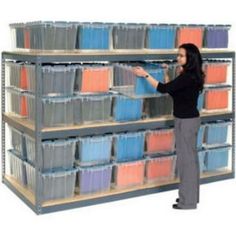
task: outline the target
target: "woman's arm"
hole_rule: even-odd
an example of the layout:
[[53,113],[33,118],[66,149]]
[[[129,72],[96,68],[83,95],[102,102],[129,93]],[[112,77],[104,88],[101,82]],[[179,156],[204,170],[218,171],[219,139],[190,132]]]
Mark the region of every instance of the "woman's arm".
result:
[[161,93],[166,93],[173,94],[173,92],[174,92],[185,87],[187,87],[191,85],[193,81],[192,80],[191,78],[186,78],[186,76],[183,76],[179,75],[179,78],[177,78],[171,81],[164,84],[156,80],[150,75],[141,67],[135,67],[133,70],[136,75],[137,76],[144,77],[155,89]]
[[[151,85],[155,88],[157,88],[159,82],[157,81],[141,67],[135,67],[133,70],[136,75],[141,77],[145,77]],[[170,81],[170,79],[168,73],[168,64],[163,63],[162,66],[162,67],[164,70],[164,77],[165,83],[171,82]]]
[[136,76],[143,77],[155,88],[157,88],[159,82],[156,80],[150,75],[141,67],[134,67],[133,69],[133,73],[134,72]]

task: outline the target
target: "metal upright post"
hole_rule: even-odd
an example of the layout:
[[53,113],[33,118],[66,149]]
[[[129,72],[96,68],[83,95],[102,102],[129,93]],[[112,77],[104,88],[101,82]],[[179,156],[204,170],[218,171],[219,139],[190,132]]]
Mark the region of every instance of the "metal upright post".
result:
[[37,213],[39,214],[41,213],[42,201],[42,192],[41,169],[39,165],[40,161],[42,158],[41,141],[42,135],[42,72],[41,67],[42,69],[41,57],[37,57],[36,64],[36,81],[35,102],[35,152],[36,150],[35,157],[35,174],[36,172],[35,181],[35,202]]
[[233,99],[232,104],[233,117],[232,120],[232,171],[235,178],[235,150],[236,146],[235,139],[235,118],[236,114],[235,104],[236,100],[235,102],[236,97],[235,92],[235,74],[235,51],[232,56],[232,101]]
[[5,164],[6,160],[5,145],[6,145],[5,142],[5,123],[3,117],[4,112],[5,114],[5,75],[5,57],[3,53],[2,55],[2,60],[1,64],[2,68],[1,74],[2,79],[1,84],[1,107],[2,121],[1,125],[2,125],[1,129],[2,135],[2,143],[1,141],[2,147],[2,152],[1,150],[2,156],[2,182],[4,182],[6,168]]

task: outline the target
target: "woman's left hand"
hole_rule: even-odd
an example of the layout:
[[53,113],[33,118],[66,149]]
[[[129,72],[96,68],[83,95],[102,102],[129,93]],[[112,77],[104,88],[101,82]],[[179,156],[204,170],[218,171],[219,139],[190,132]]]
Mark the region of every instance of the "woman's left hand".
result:
[[133,71],[136,76],[143,77],[144,77],[149,74],[141,67],[135,67],[134,66]]

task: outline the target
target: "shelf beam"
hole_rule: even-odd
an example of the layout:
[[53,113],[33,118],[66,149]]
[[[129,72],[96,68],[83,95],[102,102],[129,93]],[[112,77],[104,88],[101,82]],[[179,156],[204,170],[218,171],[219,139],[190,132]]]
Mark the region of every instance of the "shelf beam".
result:
[[[34,211],[38,214],[47,213],[69,209],[75,208],[97,204],[109,202],[119,200],[141,196],[148,194],[156,193],[166,191],[173,190],[178,188],[178,180],[175,180],[164,183],[154,184],[145,184],[141,186],[135,187],[128,189],[119,190],[113,189],[109,192],[90,195],[76,195],[72,198],[59,200],[53,200],[45,202],[42,205],[40,212],[37,212],[35,205],[35,199],[33,195],[29,190],[22,186],[10,176],[5,176],[4,180],[3,182],[21,199]],[[203,184],[234,178],[234,173],[228,170],[223,171],[218,171],[205,173],[201,175],[200,183]]]
[[[88,124],[73,126],[62,127],[50,128],[46,128],[42,129],[42,139],[63,138],[76,136],[97,135],[112,133],[143,130],[161,128],[169,127],[173,127],[174,123],[173,115],[167,115],[160,118],[151,119],[147,119],[136,121],[120,123],[114,122],[100,123],[92,124]],[[11,126],[27,134],[32,137],[35,135],[34,126],[32,123],[25,119],[17,117],[8,113],[3,115],[3,120]],[[217,113],[201,113],[201,122],[203,123],[212,121],[222,119],[228,120],[233,118],[234,114],[230,112],[225,113],[219,112]]]
[[[107,61],[111,62],[122,61],[134,61],[155,60],[159,60],[176,59],[177,49],[171,50],[163,50],[143,49],[141,50],[114,50],[106,51],[84,50],[62,51],[54,51],[28,50],[24,50],[12,52],[3,52],[2,54],[4,59],[24,61],[35,63],[39,60],[43,63],[62,62],[68,62],[97,61]],[[235,52],[227,50],[216,50],[202,49],[201,52],[203,58],[231,58],[235,56]]]

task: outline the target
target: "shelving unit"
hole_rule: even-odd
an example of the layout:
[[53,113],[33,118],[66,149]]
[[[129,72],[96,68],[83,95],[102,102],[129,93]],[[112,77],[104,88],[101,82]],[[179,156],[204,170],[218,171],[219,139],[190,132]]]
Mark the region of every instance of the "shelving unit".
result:
[[[40,194],[39,175],[36,179],[36,185],[37,187],[35,196],[26,188],[23,187],[10,176],[6,175],[6,149],[5,126],[7,124],[36,139],[36,170],[40,170],[38,161],[42,154],[41,145],[43,140],[55,138],[64,138],[77,136],[96,135],[128,131],[134,131],[161,128],[174,125],[173,115],[163,116],[160,118],[142,120],[122,123],[112,122],[84,125],[79,125],[55,128],[46,128],[42,127],[42,110],[41,106],[42,90],[41,66],[45,63],[87,62],[99,62],[103,61],[118,62],[175,59],[177,50],[124,50],[85,52],[77,50],[75,51],[49,52],[34,51],[4,52],[2,54],[2,181],[7,186],[33,210],[38,214],[51,212],[85,206],[117,200],[169,190],[178,188],[178,180],[170,181],[157,184],[148,184],[123,190],[113,189],[106,193],[102,193],[92,194],[88,196],[84,195],[76,195],[72,198],[60,200],[41,201]],[[9,60],[20,61],[27,61],[36,65],[36,89],[35,98],[36,115],[35,125],[25,119],[18,118],[10,113],[6,113],[5,94],[5,62]],[[201,113],[201,120],[203,123],[221,119],[228,120],[232,120],[232,170],[222,171],[216,171],[202,174],[201,179],[201,183],[208,183],[227,179],[234,178],[235,174],[235,83],[235,53],[231,51],[219,50],[201,50],[202,56],[206,59],[232,59],[232,111],[212,113]]]

